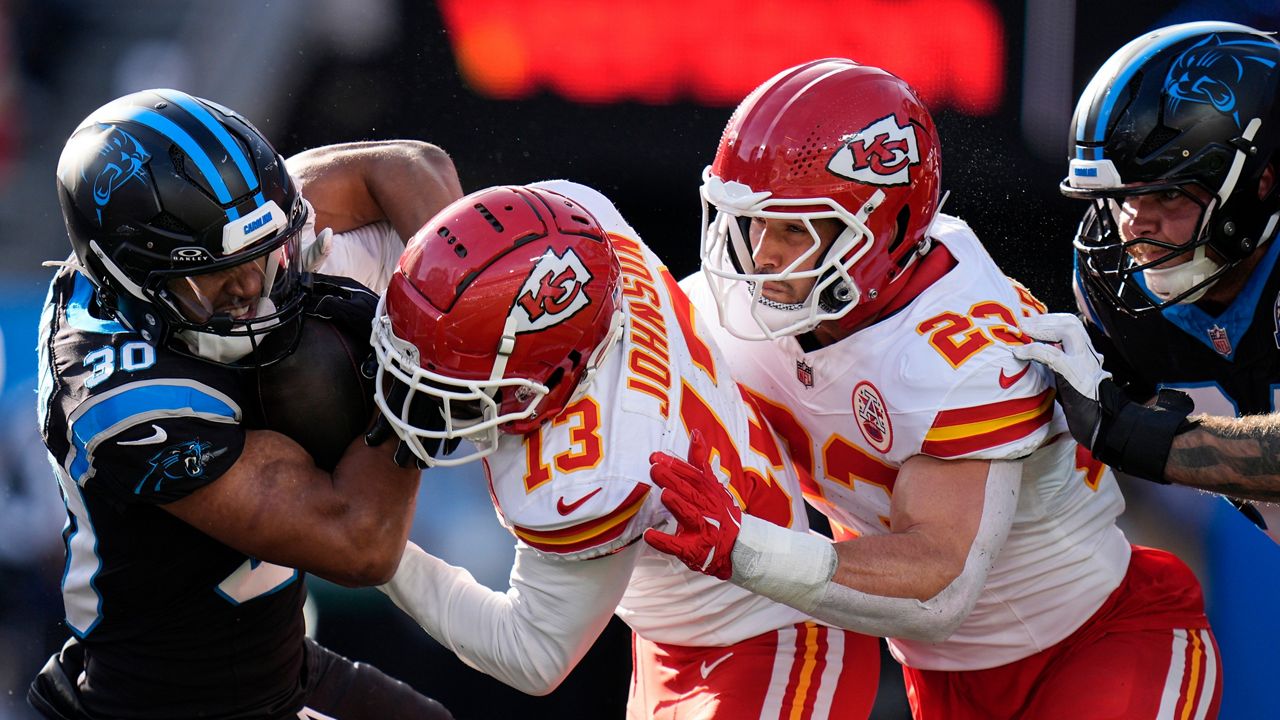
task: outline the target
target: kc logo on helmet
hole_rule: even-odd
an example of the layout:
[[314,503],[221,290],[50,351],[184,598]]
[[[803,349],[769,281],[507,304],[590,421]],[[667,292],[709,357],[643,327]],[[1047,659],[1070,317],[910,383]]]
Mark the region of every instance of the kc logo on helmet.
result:
[[553,250],[549,249],[538,261],[518,292],[512,313],[518,319],[516,333],[541,330],[569,319],[591,302],[583,287],[593,278],[582,261],[571,249],[566,249],[563,256],[557,256]]
[[892,114],[876,121],[865,128],[842,138],[844,144],[832,157],[826,166],[829,171],[841,177],[873,185],[909,185],[909,167],[920,162],[915,126],[909,123],[905,126],[900,126]]

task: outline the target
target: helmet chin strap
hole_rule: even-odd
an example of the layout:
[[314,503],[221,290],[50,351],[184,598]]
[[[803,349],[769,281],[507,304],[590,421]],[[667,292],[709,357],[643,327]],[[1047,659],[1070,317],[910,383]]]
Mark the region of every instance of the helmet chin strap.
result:
[[[1206,255],[1206,246],[1202,245],[1195,249],[1192,259],[1187,262],[1168,268],[1148,268],[1142,271],[1143,278],[1148,289],[1163,302],[1169,301],[1201,283],[1220,269],[1220,265]],[[1178,302],[1182,303],[1191,303],[1200,299],[1217,281],[1208,283]]]
[[584,370],[578,384],[570,398],[569,405],[585,396],[596,376],[597,372],[609,357],[611,349],[617,345],[623,334],[625,316],[619,303],[610,320],[610,328],[604,340],[594,349],[584,365]]
[[[505,368],[515,347],[518,318],[513,314],[508,316],[504,326],[497,350],[493,367],[489,379],[490,384],[496,383],[504,378]],[[496,390],[496,385],[491,385],[489,392],[491,396]]]
[[[182,330],[175,333],[188,347],[191,352],[199,357],[221,363],[232,363],[245,357],[256,348],[255,337],[263,337],[276,323],[264,327],[258,332],[252,335],[221,335],[191,330]],[[276,307],[270,298],[263,297],[258,300],[255,310],[255,316],[266,316],[276,313]]]

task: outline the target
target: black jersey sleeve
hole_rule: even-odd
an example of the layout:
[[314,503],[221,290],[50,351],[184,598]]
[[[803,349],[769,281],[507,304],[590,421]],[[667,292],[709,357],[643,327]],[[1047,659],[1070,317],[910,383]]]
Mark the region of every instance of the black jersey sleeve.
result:
[[40,355],[43,368],[41,382],[42,430],[47,447],[70,481],[117,504],[161,504],[175,501],[216,480],[240,458],[244,444],[241,376],[235,371],[156,347],[121,324],[95,313],[93,286],[80,274],[63,272],[54,278],[42,321]]
[[[125,388],[117,397],[116,413],[103,408],[100,417],[83,414],[72,427],[77,446],[88,449],[86,473],[83,485],[108,494],[121,503],[163,504],[182,498],[217,479],[236,462],[243,450],[245,431],[238,422],[239,409],[225,397],[199,385],[149,384]],[[103,427],[102,422],[123,415],[120,420]]]
[[84,381],[86,370],[69,378],[82,392],[66,394],[62,399],[77,398],[65,412],[65,456],[62,462],[69,476],[88,491],[104,493],[118,504],[161,504],[175,501],[216,480],[236,462],[244,447],[239,377],[234,372],[162,351],[155,352],[152,364],[129,372],[116,371],[101,382]]

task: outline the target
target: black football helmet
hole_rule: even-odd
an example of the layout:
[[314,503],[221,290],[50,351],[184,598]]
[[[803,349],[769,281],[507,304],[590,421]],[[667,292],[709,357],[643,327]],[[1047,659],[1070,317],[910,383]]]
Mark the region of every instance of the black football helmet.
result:
[[[1243,260],[1274,235],[1280,211],[1278,182],[1260,199],[1258,186],[1266,168],[1276,166],[1280,128],[1280,45],[1272,36],[1242,25],[1222,22],[1193,22],[1157,29],[1126,44],[1102,66],[1083,93],[1073,115],[1069,172],[1060,187],[1065,196],[1093,201],[1075,241],[1077,267],[1084,282],[1127,312],[1140,313],[1198,299],[1231,267]],[[1181,245],[1145,238],[1123,241],[1118,230],[1118,212],[1123,198],[1151,193],[1181,193],[1199,205],[1199,223],[1190,243]],[[1168,259],[1191,252],[1190,261],[1172,268],[1187,275],[1167,285],[1176,289],[1159,293],[1147,283],[1143,270],[1166,270]],[[1172,252],[1145,263],[1136,262],[1125,250],[1140,241]]]
[[[278,153],[250,122],[223,106],[174,90],[156,89],[126,95],[94,111],[76,129],[64,147],[57,169],[59,196],[67,231],[80,269],[95,286],[100,309],[156,345],[211,362],[236,367],[260,367],[281,359],[296,347],[301,320],[302,278],[299,240],[308,212]],[[261,295],[230,310],[201,295],[201,289],[248,270],[261,285]]]

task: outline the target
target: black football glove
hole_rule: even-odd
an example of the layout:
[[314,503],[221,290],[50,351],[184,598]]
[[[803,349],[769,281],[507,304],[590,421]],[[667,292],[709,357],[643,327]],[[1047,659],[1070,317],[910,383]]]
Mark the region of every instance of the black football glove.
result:
[[372,324],[378,301],[378,296],[357,281],[345,277],[316,274],[311,274],[303,293],[303,311],[305,315],[322,318],[339,327],[347,336],[364,338],[367,345],[372,332]]
[[[409,410],[409,422],[416,427],[432,431],[443,431],[445,427],[442,403],[432,396],[417,392]],[[378,446],[396,433],[382,412],[378,412],[374,424],[364,437],[368,446]],[[450,454],[455,450],[460,442],[459,437],[442,440],[433,438],[420,438],[424,448],[434,458]],[[427,465],[425,459],[418,457],[402,439],[398,444],[393,460],[401,467],[408,467],[412,462],[420,469],[426,469]],[[408,389],[406,385],[388,376],[383,380],[387,389],[387,405],[393,408],[401,407]]]
[[[1183,392],[1169,389],[1160,389],[1154,407],[1130,401],[1101,366],[1101,359],[1091,345],[1081,319],[1071,314],[1047,314],[1023,319],[1020,324],[1022,331],[1041,342],[1013,348],[1013,354],[1020,359],[1039,361],[1055,373],[1058,400],[1063,408],[1072,436],[1100,461],[1126,474],[1165,484],[1164,472],[1174,437],[1196,425],[1186,417],[1193,411],[1193,400]],[[1060,342],[1061,348],[1044,343]]]

